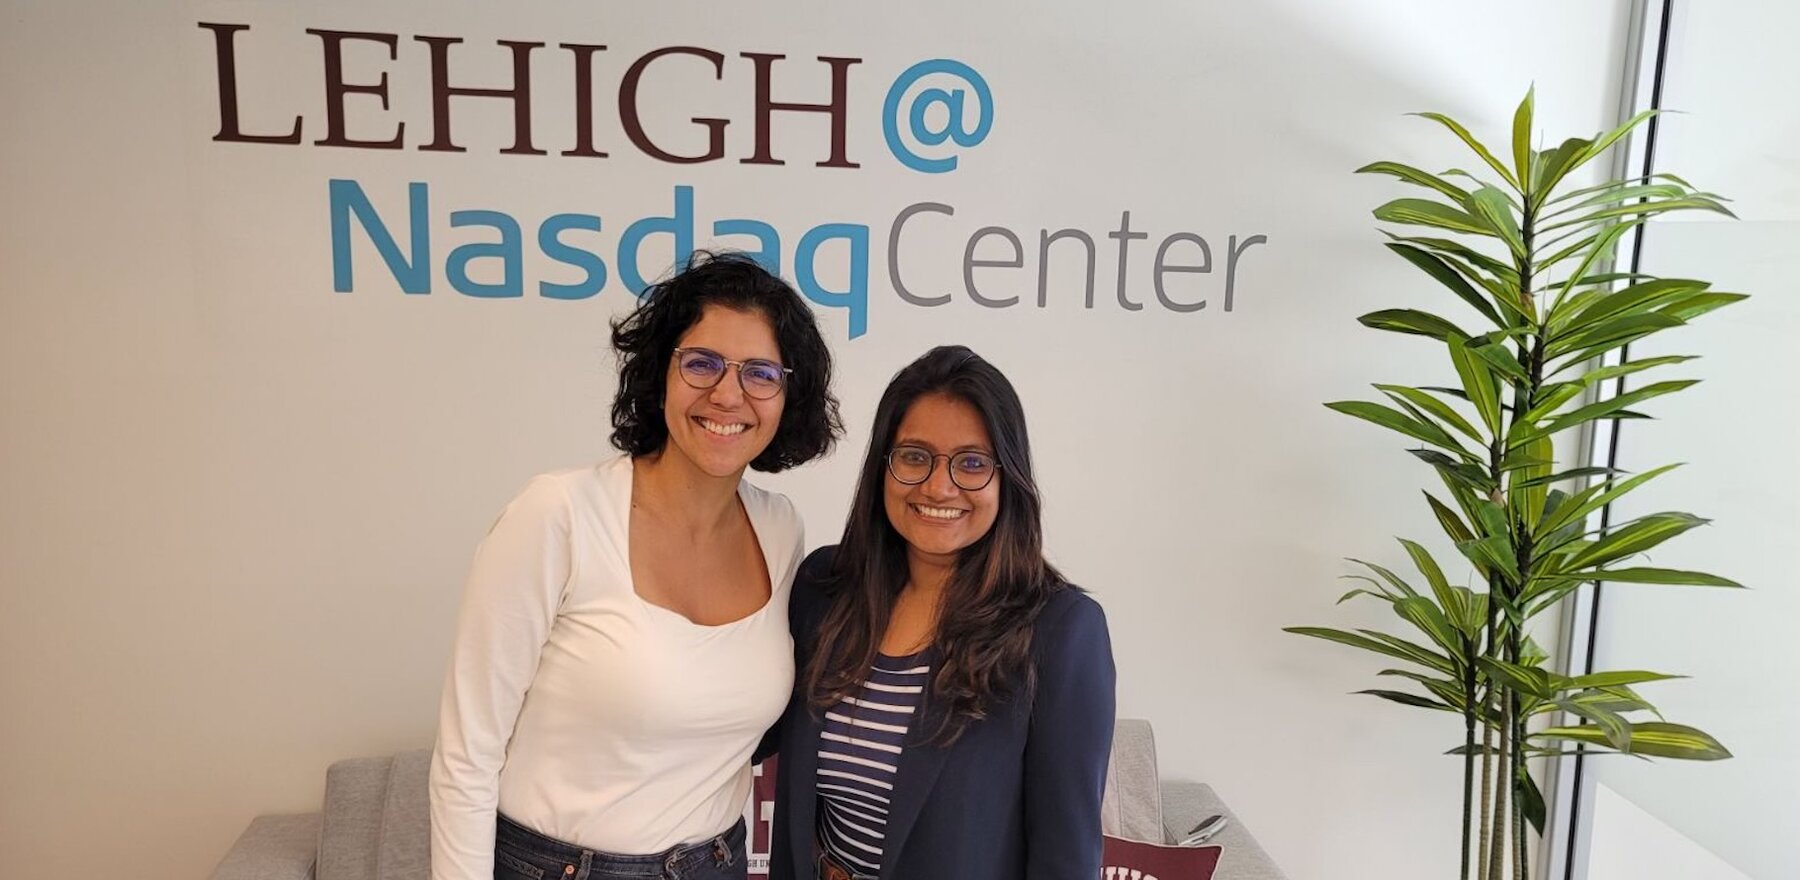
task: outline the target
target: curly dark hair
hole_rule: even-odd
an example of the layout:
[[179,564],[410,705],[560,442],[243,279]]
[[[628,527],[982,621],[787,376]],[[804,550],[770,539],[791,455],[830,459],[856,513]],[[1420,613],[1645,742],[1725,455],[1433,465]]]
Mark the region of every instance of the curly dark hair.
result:
[[937,346],[895,375],[880,400],[846,527],[823,586],[832,599],[815,638],[819,648],[801,675],[802,693],[816,712],[855,694],[876,658],[882,634],[908,577],[907,543],[889,521],[883,499],[889,449],[911,405],[927,394],[943,394],[968,403],[981,414],[999,462],[1000,498],[996,521],[986,535],[958,553],[943,602],[933,646],[941,653],[930,693],[948,707],[928,740],[939,745],[954,742],[969,723],[984,718],[997,703],[1031,694],[1036,682],[1030,655],[1038,617],[1054,593],[1075,588],[1045,559],[1042,548],[1041,499],[1034,476],[1023,407],[1013,386],[998,369],[965,346]]
[[699,320],[706,306],[715,305],[762,314],[772,325],[783,365],[790,368],[782,416],[772,443],[749,464],[755,470],[774,473],[826,454],[843,432],[838,402],[831,392],[832,359],[810,308],[792,287],[743,253],[695,251],[683,269],[666,280],[648,286],[634,312],[612,323],[612,345],[619,359],[620,384],[612,406],[612,444],[634,458],[660,452],[669,437],[662,409],[668,365],[680,337]]

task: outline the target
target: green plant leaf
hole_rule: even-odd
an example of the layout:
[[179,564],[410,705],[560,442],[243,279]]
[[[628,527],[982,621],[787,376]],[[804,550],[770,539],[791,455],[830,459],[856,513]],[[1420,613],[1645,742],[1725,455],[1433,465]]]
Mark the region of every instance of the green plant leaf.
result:
[[1593,689],[1659,681],[1681,679],[1687,676],[1676,675],[1640,670],[1624,670],[1593,673],[1568,679],[1567,686],[1573,689]]
[[[1565,562],[1564,574],[1572,574],[1646,551],[1682,533],[1705,524],[1710,521],[1686,513],[1669,512],[1648,515],[1634,520],[1614,530]],[[1592,577],[1604,576],[1599,572],[1594,571]]]
[[1460,667],[1463,638],[1461,631],[1431,599],[1421,596],[1406,598],[1393,603],[1393,608],[1398,615],[1424,633],[1436,644]]
[[1414,659],[1419,665],[1434,668],[1445,674],[1454,676],[1457,672],[1456,663],[1446,656],[1413,642],[1381,632],[1360,628],[1357,632],[1402,651],[1411,653]]
[[[1448,604],[1444,606],[1444,613],[1447,620],[1466,640],[1463,644],[1466,651],[1476,641],[1485,622],[1483,613],[1477,613],[1477,595],[1469,588],[1451,585],[1446,590]],[[1485,604],[1480,607],[1485,611]]]
[[1613,284],[1622,281],[1630,281],[1634,282],[1654,278],[1646,273],[1613,271],[1585,275],[1574,287],[1579,288],[1594,286],[1606,286],[1609,290]]
[[1665,356],[1632,361],[1618,365],[1596,369],[1581,376],[1579,381],[1586,385],[1590,385],[1660,366],[1670,365],[1695,360],[1699,356]]
[[1462,382],[1463,388],[1476,408],[1489,432],[1497,435],[1500,431],[1500,406],[1495,382],[1486,361],[1471,353],[1462,340],[1453,337],[1446,340],[1453,363]]
[[1519,278],[1515,267],[1492,257],[1461,242],[1442,238],[1398,235],[1391,232],[1384,232],[1392,241],[1417,246],[1428,251],[1445,260],[1467,279],[1473,281],[1470,270],[1477,270],[1493,275],[1495,280],[1518,286]]
[[1631,740],[1632,725],[1619,714],[1595,703],[1570,700],[1557,700],[1554,704],[1565,712],[1575,715],[1590,722],[1602,735],[1610,747],[1619,751],[1628,751]]
[[1387,174],[1407,182],[1432,189],[1459,203],[1468,197],[1468,191],[1438,177],[1411,166],[1389,161],[1378,161],[1357,169],[1355,173],[1372,173]]
[[1358,596],[1366,596],[1392,602],[1392,598],[1379,592],[1361,588],[1357,588],[1349,591],[1342,595],[1334,604],[1342,604],[1347,601]]
[[1418,592],[1407,582],[1390,569],[1375,563],[1349,557],[1348,561],[1363,566],[1376,574],[1399,595],[1393,598],[1417,596]]
[[1360,695],[1370,695],[1406,706],[1452,712],[1460,714],[1460,710],[1453,707],[1425,697],[1404,692],[1387,690],[1368,689],[1353,692]]
[[[1711,735],[1692,727],[1664,722],[1647,722],[1633,725],[1628,746],[1623,753],[1652,757],[1692,760],[1717,760],[1731,758],[1731,753]],[[1578,742],[1594,746],[1611,747],[1603,732],[1592,726],[1584,726],[1551,728],[1533,735],[1532,739],[1546,739]]]
[[1619,315],[1640,314],[1661,305],[1688,298],[1705,290],[1710,286],[1708,282],[1686,279],[1656,279],[1632,285],[1598,298],[1577,313],[1568,315],[1560,323],[1553,317],[1551,322],[1554,335],[1558,336],[1590,326]]
[[1519,592],[1514,602],[1528,612],[1527,616],[1536,616],[1543,608],[1554,604],[1562,598],[1578,589],[1584,582],[1579,580],[1564,578],[1535,572]]
[[1439,123],[1451,131],[1477,154],[1487,165],[1498,173],[1510,185],[1516,189],[1520,189],[1519,183],[1515,176],[1479,141],[1462,125],[1454,119],[1439,113],[1426,112],[1413,114]]
[[1500,462],[1500,470],[1504,473],[1509,473],[1523,469],[1553,466],[1554,460],[1538,456],[1535,450],[1528,448],[1518,448],[1507,453]]
[[1745,294],[1716,292],[1708,292],[1689,297],[1659,309],[1658,314],[1677,319],[1684,322],[1716,309],[1739,302],[1749,297]]
[[1547,337],[1545,349],[1546,360],[1556,359],[1584,349],[1590,352],[1603,345],[1629,342],[1654,332],[1684,325],[1684,321],[1671,315],[1653,312],[1646,314],[1632,314]]
[[1611,292],[1612,288],[1598,285],[1581,286],[1573,295],[1552,302],[1552,316],[1547,324],[1548,332],[1554,332],[1560,330],[1564,321],[1571,315]]
[[1510,539],[1510,531],[1507,510],[1490,499],[1479,499],[1477,506],[1477,521],[1485,535],[1500,537],[1504,539]]
[[[1550,475],[1553,464],[1546,463],[1519,470],[1509,477],[1508,496],[1516,514],[1520,518],[1527,533],[1534,532],[1543,513],[1547,498],[1547,486],[1540,480]],[[1554,455],[1553,443],[1547,435],[1525,444],[1522,448],[1537,458],[1548,460]]]
[[1584,226],[1613,218],[1647,216],[1683,210],[1705,210],[1735,218],[1735,214],[1714,198],[1702,196],[1688,196],[1682,198],[1644,201],[1598,209],[1580,217],[1543,224],[1539,228],[1539,232],[1548,232],[1558,229]]
[[1516,258],[1523,259],[1527,255],[1521,232],[1506,194],[1491,186],[1484,186],[1473,193],[1465,206],[1471,216],[1477,217],[1487,224],[1494,234],[1502,240]]
[[1575,348],[1546,356],[1546,360],[1564,360],[1564,364],[1550,372],[1551,376],[1579,367],[1613,350],[1629,344],[1664,329],[1682,326],[1685,322],[1660,313],[1651,315],[1637,316],[1646,319],[1659,319],[1665,321],[1659,326],[1642,325],[1626,330],[1622,330],[1616,335],[1597,339],[1591,343],[1583,341],[1584,348]]
[[1532,182],[1531,170],[1532,164],[1532,151],[1530,147],[1531,131],[1533,118],[1535,87],[1528,89],[1527,94],[1515,111],[1512,130],[1512,146],[1516,179],[1521,191],[1527,193],[1531,192]]
[[1575,163],[1577,166],[1601,155],[1614,143],[1632,131],[1639,125],[1658,114],[1658,110],[1647,110],[1639,113],[1612,130],[1598,135],[1582,152]]
[[1428,337],[1443,340],[1453,337],[1466,339],[1470,335],[1451,322],[1434,314],[1415,309],[1387,309],[1365,314],[1358,319],[1364,326],[1376,329]]
[[1534,426],[1585,392],[1586,386],[1580,382],[1568,382],[1542,386],[1539,390],[1539,398],[1532,407],[1520,416],[1520,421]]
[[1479,460],[1464,448],[1442,428],[1433,423],[1418,420],[1404,413],[1375,403],[1360,401],[1340,401],[1326,404],[1328,408],[1368,421],[1449,451],[1466,460],[1473,462]]
[[1523,639],[1519,661],[1528,666],[1540,666],[1549,659],[1549,653],[1542,648],[1533,637],[1526,633]]
[[1454,610],[1455,602],[1453,597],[1449,596],[1450,585],[1441,568],[1430,554],[1422,545],[1407,539],[1399,539],[1417,569],[1426,579],[1441,608],[1448,612]]
[[[1383,584],[1365,575],[1353,574],[1339,575],[1339,580],[1354,580],[1367,583],[1374,587],[1374,590],[1362,589],[1351,592],[1353,593],[1364,593],[1390,602],[1406,594],[1391,591]],[[1338,605],[1352,596],[1347,594],[1340,598]]]
[[[1618,243],[1625,233],[1641,223],[1613,223],[1591,237],[1593,242],[1582,261],[1569,276],[1551,308],[1551,322],[1555,324],[1555,313],[1557,308],[1576,286],[1588,278],[1587,271],[1598,262],[1611,258]],[[1552,266],[1561,259],[1560,253],[1545,263]],[[1577,246],[1588,240],[1584,239]]]
[[1461,243],[1439,238],[1399,235],[1383,231],[1387,236],[1396,242],[1415,244],[1431,252],[1466,281],[1486,292],[1486,301],[1499,307],[1504,314],[1493,321],[1498,326],[1514,327],[1530,321],[1522,307],[1518,290],[1520,277],[1514,268]]
[[[1635,694],[1629,687],[1617,686],[1600,689],[1583,690],[1568,699],[1583,705],[1592,706],[1617,714],[1641,711],[1649,711],[1661,719],[1654,706]],[[1538,714],[1559,709],[1558,704],[1543,704],[1538,707],[1534,714]]]
[[1571,469],[1565,471],[1532,478],[1513,484],[1512,488],[1523,488],[1535,486],[1548,485],[1569,480],[1581,479],[1592,476],[1609,476],[1626,472],[1616,469],[1598,466],[1591,466]]
[[1475,539],[1466,523],[1453,511],[1428,492],[1423,492],[1433,513],[1446,533],[1453,541],[1459,542]]
[[1409,453],[1434,467],[1446,481],[1452,481],[1465,488],[1485,495],[1493,491],[1495,486],[1484,468],[1467,460],[1461,462],[1435,450],[1421,449],[1412,449]]
[[1459,712],[1468,704],[1468,700],[1462,690],[1461,680],[1435,678],[1418,672],[1394,669],[1385,669],[1376,675],[1402,677],[1419,683],[1446,704],[1455,707]]
[[1389,202],[1375,209],[1374,216],[1380,221],[1412,225],[1419,225],[1465,233],[1492,237],[1496,234],[1483,221],[1456,208],[1427,200],[1412,198],[1401,198]]
[[1373,386],[1382,391],[1398,402],[1404,401],[1435,418],[1440,422],[1457,430],[1479,443],[1486,443],[1477,429],[1452,408],[1440,399],[1423,390],[1395,385],[1377,384]]
[[1635,567],[1619,569],[1603,569],[1593,573],[1593,578],[1604,582],[1703,586],[1729,588],[1743,588],[1742,584],[1725,578],[1701,572],[1656,568]]
[[1637,199],[1659,199],[1680,198],[1690,194],[1690,189],[1674,184],[1637,183],[1624,181],[1617,181],[1561,208],[1553,213],[1541,215],[1547,218],[1574,211],[1593,205],[1618,204]]
[[[1547,491],[1543,517],[1539,519],[1551,517],[1569,498],[1569,493],[1559,489],[1553,488]],[[1541,530],[1538,525],[1534,524],[1533,533],[1536,534]]]
[[1639,184],[1656,180],[1667,180],[1688,190],[1694,190],[1692,184],[1672,173],[1657,173],[1650,175],[1611,180],[1601,183],[1565,192],[1547,201],[1546,204],[1560,204],[1588,196],[1592,194],[1622,186]]
[[1551,682],[1549,673],[1543,669],[1516,664],[1493,658],[1481,657],[1477,661],[1483,671],[1490,679],[1519,694],[1538,700],[1548,700],[1556,697],[1556,691]]
[[1697,384],[1699,380],[1673,380],[1655,383],[1582,407],[1553,419],[1544,428],[1544,433],[1551,434],[1587,422],[1607,417],[1636,404],[1653,398],[1680,391]]
[[[1455,669],[1450,660],[1422,647],[1394,639],[1375,639],[1366,631],[1355,633],[1320,627],[1286,627],[1285,632],[1331,641],[1416,664],[1449,675],[1454,675]],[[1395,647],[1389,640],[1411,645],[1405,648]]]
[[1516,356],[1501,341],[1480,337],[1474,337],[1466,343],[1467,350],[1487,364],[1491,371],[1506,379],[1516,382],[1525,382],[1528,377],[1525,367],[1519,363]]
[[1497,571],[1506,575],[1509,581],[1516,583],[1521,580],[1516,561],[1511,552],[1511,545],[1502,536],[1490,536],[1479,540],[1462,542],[1457,545],[1458,549],[1484,572]]
[[1540,838],[1544,835],[1547,818],[1547,808],[1542,792],[1530,774],[1528,767],[1519,767],[1516,772],[1518,781],[1516,790],[1518,794],[1520,807],[1525,817]]
[[1496,325],[1504,324],[1498,313],[1484,295],[1475,289],[1457,269],[1443,258],[1422,248],[1399,242],[1389,242],[1387,247],[1429,275]]
[[1584,153],[1592,143],[1592,139],[1568,138],[1557,147],[1544,154],[1544,167],[1538,178],[1533,181],[1534,199],[1538,206],[1547,203],[1556,186],[1575,168],[1586,161]]

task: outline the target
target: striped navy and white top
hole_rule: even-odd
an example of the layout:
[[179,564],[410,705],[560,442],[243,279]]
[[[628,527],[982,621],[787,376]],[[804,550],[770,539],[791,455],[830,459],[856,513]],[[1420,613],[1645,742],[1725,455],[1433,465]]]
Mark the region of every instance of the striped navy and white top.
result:
[[903,742],[916,717],[930,672],[925,651],[898,658],[879,653],[869,676],[856,696],[847,698],[826,712],[820,748],[816,787],[819,799],[819,838],[828,853],[859,873],[877,874],[881,866],[889,807]]

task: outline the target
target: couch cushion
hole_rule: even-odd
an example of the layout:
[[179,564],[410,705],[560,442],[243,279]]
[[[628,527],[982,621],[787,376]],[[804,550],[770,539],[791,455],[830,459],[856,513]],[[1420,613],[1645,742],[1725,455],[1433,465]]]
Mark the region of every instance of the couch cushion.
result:
[[1168,781],[1162,785],[1171,842],[1181,836],[1202,820],[1214,814],[1224,815],[1228,821],[1226,827],[1206,843],[1222,848],[1216,880],[1285,880],[1285,875],[1251,835],[1245,826],[1209,785],[1182,781]]
[[1149,722],[1142,719],[1117,719],[1102,804],[1102,830],[1106,834],[1124,838],[1161,843],[1164,837],[1161,792],[1154,738]]
[[211,876],[211,880],[313,880],[313,870],[320,835],[321,817],[318,813],[285,815],[266,815],[255,818],[241,835]]
[[393,756],[341,760],[328,767],[316,875],[317,880],[379,880],[378,863],[383,811],[387,804],[388,785],[393,761]]
[[377,861],[378,880],[429,880],[429,807],[428,784],[431,753],[428,749],[395,754],[390,770]]

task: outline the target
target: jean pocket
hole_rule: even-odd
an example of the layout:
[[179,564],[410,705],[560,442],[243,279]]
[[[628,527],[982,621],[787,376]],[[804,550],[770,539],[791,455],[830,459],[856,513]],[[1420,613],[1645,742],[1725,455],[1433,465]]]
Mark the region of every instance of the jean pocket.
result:
[[508,850],[503,844],[496,848],[494,880],[542,880],[547,872],[545,868],[535,864]]

